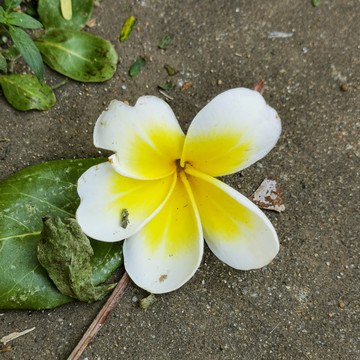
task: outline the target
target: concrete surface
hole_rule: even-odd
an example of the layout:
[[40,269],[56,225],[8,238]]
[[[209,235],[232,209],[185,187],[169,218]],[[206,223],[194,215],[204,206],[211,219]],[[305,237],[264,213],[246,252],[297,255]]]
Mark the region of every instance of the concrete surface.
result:
[[[360,359],[359,285],[360,273],[359,250],[359,160],[360,28],[358,24],[360,5],[359,0],[321,0],[320,7],[313,7],[310,0],[296,1],[261,0],[233,1],[173,1],[169,0],[115,1],[105,0],[92,12],[98,26],[87,30],[109,39],[116,47],[120,60],[115,77],[103,84],[82,84],[71,81],[56,91],[57,105],[47,112],[17,112],[0,96],[0,138],[10,138],[10,143],[0,143],[0,180],[4,179],[22,168],[48,160],[100,156],[92,143],[92,128],[99,114],[113,98],[135,102],[140,95],[149,94],[160,96],[156,85],[166,81],[165,63],[180,71],[173,79],[177,87],[167,92],[173,99],[170,103],[185,130],[196,113],[217,94],[231,87],[252,87],[262,75],[266,83],[265,99],[278,111],[283,123],[283,133],[275,149],[259,163],[245,170],[243,178],[238,174],[225,178],[227,182],[249,197],[265,177],[277,177],[287,210],[281,214],[266,212],[279,233],[281,251],[272,264],[260,270],[247,272],[236,271],[224,265],[207,249],[201,267],[192,280],[176,292],[156,297],[158,302],[144,311],[134,302],[147,294],[132,285],[94,342],[90,344],[80,360],[135,359]],[[93,304],[72,303],[50,311],[0,311],[0,336],[36,326],[34,331],[11,342],[12,350],[0,354],[0,359],[66,359],[101,307],[104,301]],[[136,16],[138,28],[124,44],[117,41],[122,24],[129,15]],[[132,79],[128,75],[128,68],[140,55],[151,59],[141,73]],[[166,33],[172,39],[165,52],[158,49],[157,44]],[[48,69],[45,79],[51,85],[64,79]],[[272,31],[293,34],[285,38],[270,38]],[[194,84],[188,90],[180,91],[181,84],[190,81]]]

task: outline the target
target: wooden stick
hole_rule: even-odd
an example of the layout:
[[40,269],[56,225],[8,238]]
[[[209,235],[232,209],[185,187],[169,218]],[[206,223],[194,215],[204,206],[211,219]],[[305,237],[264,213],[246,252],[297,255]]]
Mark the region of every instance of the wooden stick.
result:
[[120,280],[109,298],[87,330],[79,342],[70,355],[67,360],[77,360],[81,355],[85,349],[88,344],[93,340],[102,327],[110,313],[115,307],[119,303],[120,299],[132,281],[126,271]]

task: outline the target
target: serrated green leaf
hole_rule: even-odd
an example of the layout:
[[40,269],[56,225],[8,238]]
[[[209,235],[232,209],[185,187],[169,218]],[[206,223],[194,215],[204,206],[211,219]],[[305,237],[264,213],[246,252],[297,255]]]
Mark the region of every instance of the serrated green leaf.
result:
[[164,49],[169,44],[170,40],[171,40],[169,35],[165,35],[160,41],[158,46],[160,49]]
[[129,36],[134,26],[136,21],[135,17],[131,16],[129,16],[124,23],[120,34],[119,40],[122,42],[126,40]]
[[8,14],[6,18],[6,20],[7,24],[19,26],[24,28],[35,29],[42,28],[42,24],[41,23],[30,16],[24,13],[21,13],[13,12],[9,14]]
[[5,58],[0,52],[0,71],[2,71],[6,73],[7,71],[7,63]]
[[[71,297],[62,295],[57,289],[37,260],[37,249],[43,224],[42,217],[48,215],[62,218],[73,217],[79,203],[76,187],[77,179],[90,167],[106,160],[105,158],[97,159],[66,160],[54,161],[26,168],[4,181],[0,185],[0,271],[1,275],[0,288],[0,309],[39,309],[52,308],[71,301]],[[90,240],[95,254],[91,259],[92,274],[94,286],[101,283],[122,263],[122,244],[102,242]]]
[[32,109],[41,110],[46,110],[52,107],[55,103],[55,96],[51,88],[44,83],[40,83],[35,76],[24,74],[10,74],[8,75],[4,75],[0,77],[0,83],[7,101],[15,108],[18,110],[24,111]]
[[38,9],[38,13],[40,17],[42,23],[46,29],[55,28],[71,29],[78,30],[82,29],[90,18],[92,10],[93,4],[93,0],[72,0],[72,15],[71,19],[67,20],[62,16],[61,9],[59,5],[59,0],[39,0]]
[[4,8],[6,12],[15,8],[20,4],[22,0],[5,0],[4,3]]
[[85,82],[101,82],[110,79],[115,72],[118,59],[116,51],[110,43],[104,39],[91,34],[79,31],[66,29],[52,29],[47,31],[44,35],[38,38],[35,42],[43,57],[44,62],[56,71],[75,80]]
[[12,40],[14,44],[17,48],[23,57],[25,61],[32,69],[39,80],[42,81],[43,77],[43,71],[44,71],[42,59],[39,51],[30,37],[25,31],[17,27],[9,25],[9,33]]
[[129,75],[133,77],[134,76],[138,75],[140,72],[142,67],[145,66],[146,62],[147,61],[143,58],[139,58],[133,63],[129,70]]
[[85,302],[91,302],[99,300],[117,285],[115,284],[110,284],[95,286],[92,281],[92,272],[90,260],[94,253],[89,240],[80,227],[76,220],[71,218],[67,218],[63,221],[57,216],[53,218],[46,216],[43,220],[43,228],[41,234],[41,238],[37,248],[37,257],[40,263],[46,270],[58,289],[61,293],[78,299]]

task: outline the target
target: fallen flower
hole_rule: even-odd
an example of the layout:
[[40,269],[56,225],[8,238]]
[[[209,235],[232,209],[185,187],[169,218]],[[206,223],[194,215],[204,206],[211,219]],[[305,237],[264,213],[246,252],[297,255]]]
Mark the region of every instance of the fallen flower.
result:
[[[103,112],[96,123],[94,133],[95,146],[116,152],[106,162],[88,169],[78,180],[78,191],[81,202],[76,214],[79,223],[85,233],[95,239],[110,242],[124,240],[123,250],[125,268],[131,278],[137,285],[151,293],[164,293],[177,289],[193,276],[200,264],[203,254],[204,238],[215,255],[225,263],[237,269],[246,270],[263,267],[275,257],[279,249],[279,242],[274,228],[262,211],[248,199],[215,177],[231,174],[246,168],[267,154],[275,146],[281,131],[281,123],[276,111],[269,106],[257,91],[241,88],[229,90],[217,96],[196,115],[185,137],[173,112],[166,102],[153,96],[140,97],[133,108],[117,100],[112,101],[107,111]],[[122,209],[127,209],[127,227],[122,226]]]

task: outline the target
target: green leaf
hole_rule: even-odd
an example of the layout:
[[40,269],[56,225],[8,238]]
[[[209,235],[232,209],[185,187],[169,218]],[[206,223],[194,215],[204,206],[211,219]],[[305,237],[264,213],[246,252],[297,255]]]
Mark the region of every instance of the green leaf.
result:
[[164,49],[169,44],[170,40],[171,40],[169,35],[165,35],[160,41],[158,46],[160,49]]
[[93,0],[72,0],[72,16],[70,20],[66,20],[62,15],[59,0],[39,0],[38,9],[38,13],[40,17],[42,23],[46,29],[53,28],[58,28],[79,30],[83,28],[88,20],[89,20],[91,15],[93,4]]
[[139,58],[133,63],[129,70],[129,75],[133,77],[134,76],[138,75],[140,72],[142,67],[145,66],[146,62],[147,61],[143,58]]
[[21,2],[23,0],[5,0],[4,3],[4,7],[6,12],[8,12],[13,9],[17,7]]
[[6,14],[3,8],[0,6],[0,23],[6,23]]
[[163,90],[168,90],[172,88],[173,86],[172,82],[169,79],[164,85],[160,85],[159,83],[158,87]]
[[119,40],[122,42],[126,40],[129,36],[134,26],[136,21],[135,17],[131,16],[129,16],[124,23],[120,34]]
[[312,0],[312,5],[315,7],[319,5],[320,5],[320,0]]
[[6,20],[7,24],[19,26],[24,28],[35,29],[42,28],[42,24],[41,23],[30,16],[24,13],[21,13],[13,12],[8,15],[7,14]]
[[0,55],[0,71],[2,71],[6,73],[7,71],[7,63],[5,58],[2,54],[1,52]]
[[[46,271],[39,263],[37,259],[37,246],[39,242],[43,224],[42,218],[47,215],[52,216],[58,216],[62,219],[73,216],[79,204],[76,186],[77,181],[81,174],[90,167],[106,160],[105,158],[97,159],[66,160],[54,161],[26,168],[4,181],[0,185],[0,271],[1,275],[0,288],[0,308],[25,309],[39,309],[52,308],[71,301],[71,297],[65,296],[60,293],[49,278]],[[90,240],[95,254],[91,258],[92,275],[94,285],[101,283],[122,263],[122,244],[102,242]]]
[[38,252],[37,256],[40,263],[46,270],[58,289],[62,294],[70,296],[86,302],[91,302],[99,300],[117,285],[115,284],[108,284],[100,286],[94,286],[92,280],[92,272],[90,260],[94,253],[89,240],[80,227],[76,220],[71,218],[67,218],[63,221],[57,216],[53,218],[47,216],[43,218],[43,229],[41,233],[41,239],[37,248]]
[[19,51],[18,50],[15,46],[11,46],[13,47],[7,48],[7,49],[2,51],[2,55],[7,59],[9,60],[13,60],[17,59],[20,55]]
[[104,39],[88,33],[66,29],[53,29],[46,31],[44,35],[38,38],[35,42],[43,57],[44,62],[56,71],[75,80],[85,82],[101,82],[110,79],[115,72],[118,59],[116,51],[110,43]]
[[14,44],[17,48],[23,57],[25,61],[32,69],[39,80],[42,81],[44,68],[43,69],[43,64],[41,56],[39,51],[30,37],[25,31],[19,28],[9,25],[9,33],[12,40]]
[[55,103],[55,96],[51,88],[44,83],[40,83],[35,76],[24,74],[11,74],[7,75],[0,76],[0,82],[5,96],[7,100],[12,106],[18,110],[24,111],[32,109],[42,110],[46,110],[52,107]]
[[169,65],[167,64],[165,64],[164,67],[166,70],[169,76],[173,76],[177,74],[178,71],[177,71]]

